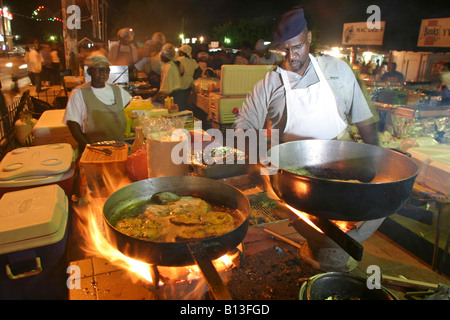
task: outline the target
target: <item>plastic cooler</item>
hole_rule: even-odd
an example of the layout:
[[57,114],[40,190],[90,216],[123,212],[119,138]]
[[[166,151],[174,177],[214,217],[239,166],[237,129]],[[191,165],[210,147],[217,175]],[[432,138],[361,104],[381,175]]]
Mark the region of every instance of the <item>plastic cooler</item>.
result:
[[69,196],[72,194],[73,180],[75,166],[74,159],[74,151],[70,144],[64,143],[59,144],[55,144],[40,146],[27,147],[15,149],[6,154],[0,163],[0,197],[5,193],[52,184],[58,184],[65,192]]
[[48,110],[42,113],[42,114],[33,128],[32,133],[34,138],[33,145],[42,145],[58,143],[68,143],[72,146],[74,150],[78,150],[78,145],[71,133],[67,125],[62,122],[65,114],[65,109],[60,109],[56,110]]
[[57,184],[50,185],[7,193],[0,200],[1,209],[0,214],[0,299],[63,299],[67,297],[68,289],[66,283],[68,277],[67,270],[68,263],[66,257],[68,226],[68,199],[63,190]]

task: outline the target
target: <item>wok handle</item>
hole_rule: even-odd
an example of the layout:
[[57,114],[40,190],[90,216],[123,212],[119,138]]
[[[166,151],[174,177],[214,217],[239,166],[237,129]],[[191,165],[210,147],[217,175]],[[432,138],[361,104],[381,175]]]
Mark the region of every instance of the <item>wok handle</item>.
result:
[[232,300],[232,299],[221,278],[214,266],[209,256],[201,242],[194,242],[186,244],[192,256],[199,267],[213,295],[216,300]]
[[[357,261],[361,261],[363,254],[363,246],[357,241],[344,232],[340,229],[333,223],[327,219],[323,218],[315,217],[309,217],[310,220],[320,229],[332,240],[353,258]],[[301,224],[304,223],[302,219],[297,219],[292,222],[292,226],[301,234]]]
[[327,219],[319,217],[314,217],[314,223],[323,231],[335,242],[340,246],[352,257],[357,261],[361,261],[363,254],[363,246],[357,241],[344,232],[332,222]]

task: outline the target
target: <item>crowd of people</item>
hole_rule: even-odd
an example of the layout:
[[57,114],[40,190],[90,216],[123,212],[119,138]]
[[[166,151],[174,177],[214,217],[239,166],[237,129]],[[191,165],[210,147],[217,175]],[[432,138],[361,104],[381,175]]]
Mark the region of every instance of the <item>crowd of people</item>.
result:
[[61,72],[64,68],[64,55],[61,48],[57,45],[53,45],[41,44],[35,40],[33,48],[25,47],[26,52],[24,58],[27,65],[30,79],[32,85],[36,86],[36,92],[41,92],[43,87],[43,86],[60,85],[61,83]]
[[358,61],[354,63],[354,68],[358,69],[358,70],[361,75],[365,75],[365,77],[370,78],[376,81],[384,81],[404,83],[405,82],[405,78],[403,74],[397,70],[397,65],[394,61],[389,63],[385,61],[381,62],[375,59],[366,64],[364,61]]

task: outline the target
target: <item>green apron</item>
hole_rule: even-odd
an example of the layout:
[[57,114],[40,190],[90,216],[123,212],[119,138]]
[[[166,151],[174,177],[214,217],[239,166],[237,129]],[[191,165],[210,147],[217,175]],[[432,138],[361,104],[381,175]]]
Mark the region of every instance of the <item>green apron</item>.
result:
[[114,94],[115,103],[111,105],[106,105],[96,97],[91,87],[90,86],[80,89],[82,90],[83,98],[87,107],[87,125],[86,136],[91,143],[103,141],[124,141],[124,135],[126,128],[126,120],[120,87],[115,86],[111,86]]

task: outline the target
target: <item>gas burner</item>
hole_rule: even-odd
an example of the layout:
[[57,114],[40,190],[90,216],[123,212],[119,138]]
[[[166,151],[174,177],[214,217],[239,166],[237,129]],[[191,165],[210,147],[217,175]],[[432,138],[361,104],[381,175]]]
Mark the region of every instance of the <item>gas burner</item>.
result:
[[[369,238],[378,228],[386,218],[381,218],[375,220],[363,221],[347,224],[347,227],[352,226],[348,231],[340,231],[333,231],[334,235],[338,234],[338,237],[333,237],[336,241],[332,240],[328,234],[320,231],[303,221],[299,219],[292,222],[292,226],[306,239],[306,242],[301,244],[299,251],[300,257],[306,262],[315,268],[322,271],[349,272],[356,268],[362,257],[362,250],[360,254],[354,252],[355,243],[351,243],[353,240],[357,242],[356,246]],[[335,223],[329,220],[329,223]]]
[[[210,300],[215,298],[214,294],[221,291],[221,286],[227,282],[231,275],[232,270],[239,267],[241,257],[243,254],[243,244],[240,244],[238,247],[228,253],[223,257],[212,262],[220,277],[221,283],[215,283],[211,276],[203,274],[198,265],[178,267],[169,267],[149,265],[150,271],[152,276],[153,282],[149,282],[141,281],[143,286],[154,295],[155,300],[180,300],[184,299],[193,300]],[[214,293],[211,292],[211,287],[214,291]]]

